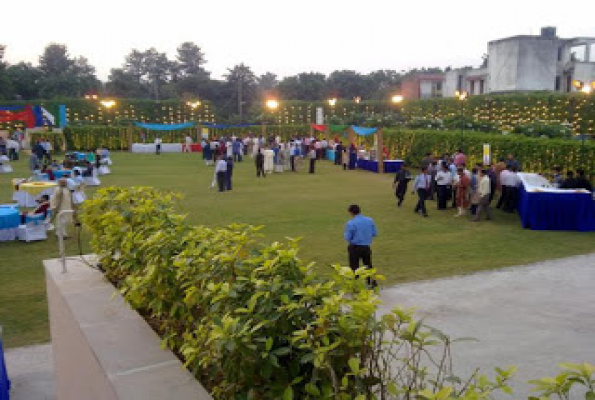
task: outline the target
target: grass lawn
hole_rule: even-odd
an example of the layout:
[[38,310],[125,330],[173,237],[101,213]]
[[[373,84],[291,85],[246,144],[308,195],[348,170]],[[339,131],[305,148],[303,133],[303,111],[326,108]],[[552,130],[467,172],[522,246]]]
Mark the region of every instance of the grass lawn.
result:
[[[363,214],[374,217],[380,233],[373,246],[373,263],[387,279],[384,285],[460,274],[591,252],[595,250],[595,233],[530,231],[522,229],[518,216],[494,211],[494,220],[471,223],[465,218],[453,218],[454,210],[437,212],[434,202],[429,202],[429,219],[413,213],[416,198],[409,194],[402,208],[397,208],[391,187],[392,176],[359,171],[344,171],[328,162],[318,162],[316,175],[307,174],[303,168],[297,173],[285,172],[257,180],[252,160],[237,164],[234,173],[234,191],[223,193],[209,189],[214,169],[205,167],[198,154],[161,154],[113,154],[112,176],[102,177],[102,186],[115,185],[123,186],[142,185],[181,192],[186,194],[181,206],[191,222],[213,226],[239,222],[265,226],[263,231],[265,241],[277,241],[287,237],[302,237],[301,254],[304,259],[315,261],[322,272],[332,263],[346,264],[346,246],[342,237],[343,227],[348,218],[346,207],[352,203],[360,204]],[[58,256],[57,242],[52,233],[48,241],[28,243],[20,242],[0,243],[0,324],[4,326],[4,336],[7,347],[11,347],[49,341],[45,286],[41,260]],[[28,158],[23,156],[20,161],[13,163],[14,175],[0,175],[0,203],[11,201],[10,178],[28,176]],[[70,254],[79,253],[74,239],[68,242]],[[83,253],[90,252],[83,233]]]

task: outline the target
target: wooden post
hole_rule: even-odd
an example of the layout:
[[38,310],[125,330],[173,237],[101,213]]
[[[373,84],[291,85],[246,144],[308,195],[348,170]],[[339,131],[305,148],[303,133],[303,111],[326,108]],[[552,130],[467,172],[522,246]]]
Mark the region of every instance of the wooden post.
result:
[[377,149],[376,149],[378,165],[378,173],[382,174],[383,172],[384,174],[384,161],[383,146],[382,133],[382,129],[379,129],[376,134],[377,136]]
[[261,126],[261,130],[262,138],[263,136],[266,140],[266,127],[267,123],[265,122],[263,122]]
[[348,142],[348,147],[352,145],[350,144],[355,144],[355,134],[351,126],[349,126],[348,129],[348,138],[349,144]]
[[134,128],[132,124],[130,124],[127,129],[128,143],[128,149],[131,153],[132,152],[132,148],[133,136]]
[[311,124],[313,124],[311,121],[310,126],[310,137],[313,137],[314,131],[313,125]]

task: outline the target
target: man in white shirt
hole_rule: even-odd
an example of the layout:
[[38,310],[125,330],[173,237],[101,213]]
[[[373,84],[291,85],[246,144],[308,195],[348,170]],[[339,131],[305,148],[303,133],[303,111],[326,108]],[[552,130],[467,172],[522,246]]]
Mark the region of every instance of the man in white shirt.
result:
[[193,143],[193,139],[189,136],[187,135],[185,139],[185,144],[183,147],[183,152],[191,152],[191,146]]
[[19,159],[18,154],[20,146],[19,145],[18,141],[13,139],[7,139],[6,142],[6,148],[8,153],[9,159],[13,161],[17,161]]
[[156,155],[160,155],[161,151],[161,149],[162,139],[159,137],[158,136],[155,140],[156,151]]
[[437,186],[438,204],[438,210],[445,210],[447,207],[448,193],[451,189],[453,179],[451,173],[447,164],[443,162],[441,170],[437,173],[435,178]]
[[225,191],[226,187],[226,179],[227,167],[227,163],[223,154],[218,160],[215,165],[215,177],[218,185],[219,193]]
[[490,201],[491,185],[489,176],[487,174],[487,170],[482,169],[479,174],[478,194],[480,198],[477,211],[475,217],[472,221],[478,222],[482,213],[482,212],[486,212],[487,220],[491,220]]

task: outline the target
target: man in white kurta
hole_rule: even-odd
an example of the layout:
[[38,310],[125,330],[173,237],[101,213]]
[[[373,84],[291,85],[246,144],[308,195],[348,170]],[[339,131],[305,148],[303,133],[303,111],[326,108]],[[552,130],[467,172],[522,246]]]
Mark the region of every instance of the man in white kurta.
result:
[[265,173],[272,173],[274,170],[274,151],[271,149],[267,149],[263,151],[264,155],[264,169]]

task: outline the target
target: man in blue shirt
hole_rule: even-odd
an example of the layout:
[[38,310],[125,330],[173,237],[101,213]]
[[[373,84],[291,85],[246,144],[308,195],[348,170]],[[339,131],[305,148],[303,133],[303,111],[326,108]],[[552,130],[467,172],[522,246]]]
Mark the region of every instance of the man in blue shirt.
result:
[[[359,261],[362,260],[365,267],[372,268],[371,255],[371,251],[370,247],[373,238],[377,235],[374,221],[370,218],[360,214],[361,211],[359,206],[354,204],[349,206],[348,211],[352,218],[345,226],[344,238],[349,243],[348,247],[349,265],[354,272],[359,268]],[[377,286],[375,281],[368,279],[368,285],[373,286]]]

